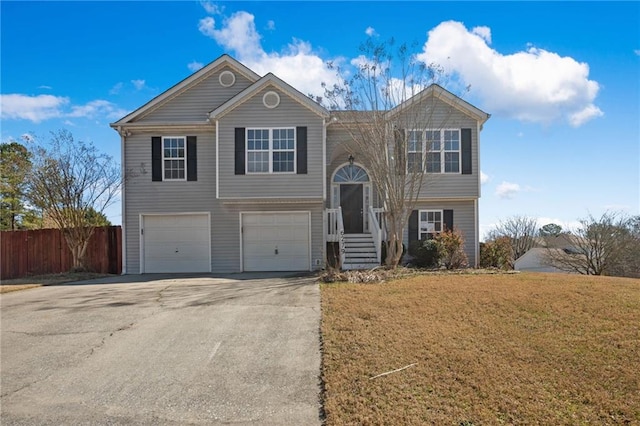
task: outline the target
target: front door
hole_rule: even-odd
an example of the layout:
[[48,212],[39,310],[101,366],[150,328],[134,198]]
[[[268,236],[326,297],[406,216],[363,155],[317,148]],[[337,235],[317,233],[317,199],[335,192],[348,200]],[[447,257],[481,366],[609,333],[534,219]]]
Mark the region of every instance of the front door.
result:
[[345,233],[350,234],[359,233],[363,233],[363,184],[340,184],[340,205],[342,209],[342,213]]

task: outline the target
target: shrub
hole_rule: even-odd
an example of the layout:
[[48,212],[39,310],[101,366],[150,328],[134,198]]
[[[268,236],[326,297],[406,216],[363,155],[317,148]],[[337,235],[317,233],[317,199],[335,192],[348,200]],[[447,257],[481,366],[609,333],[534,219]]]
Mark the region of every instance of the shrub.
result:
[[440,261],[448,270],[462,268],[468,266],[468,258],[464,250],[464,238],[462,234],[455,226],[452,231],[448,230],[437,235],[434,239]]
[[505,270],[512,269],[513,267],[513,252],[510,237],[500,237],[495,240],[480,244],[480,266],[486,268],[493,267]]
[[411,242],[409,249],[409,253],[413,258],[413,262],[416,266],[424,268],[430,268],[438,266],[439,260],[438,246],[434,240],[417,240]]

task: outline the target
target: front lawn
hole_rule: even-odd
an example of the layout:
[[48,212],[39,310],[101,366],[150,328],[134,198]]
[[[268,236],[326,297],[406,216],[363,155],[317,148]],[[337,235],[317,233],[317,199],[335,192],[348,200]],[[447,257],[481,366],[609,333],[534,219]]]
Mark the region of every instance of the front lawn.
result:
[[[323,377],[325,386],[324,405],[327,425],[355,424],[406,425],[410,424],[465,425],[523,424],[640,424],[640,280],[555,274],[522,274],[502,275],[428,275],[402,279],[382,284],[322,284]],[[404,369],[372,379],[377,374]]]

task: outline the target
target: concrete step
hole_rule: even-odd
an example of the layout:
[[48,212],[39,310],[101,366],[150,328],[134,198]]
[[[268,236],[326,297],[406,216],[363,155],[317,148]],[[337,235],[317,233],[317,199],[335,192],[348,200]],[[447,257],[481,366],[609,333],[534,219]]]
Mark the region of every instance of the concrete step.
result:
[[380,266],[377,262],[373,263],[367,263],[363,262],[359,263],[346,263],[346,261],[342,268],[344,270],[363,270],[372,269],[378,266]]
[[375,247],[345,247],[345,252],[368,253],[367,252],[371,253],[375,253]]

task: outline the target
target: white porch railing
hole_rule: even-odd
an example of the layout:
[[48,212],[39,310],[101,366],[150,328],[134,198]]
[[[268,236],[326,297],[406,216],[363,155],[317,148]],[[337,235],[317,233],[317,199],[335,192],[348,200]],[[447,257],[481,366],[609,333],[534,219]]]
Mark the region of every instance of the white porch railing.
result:
[[344,227],[341,206],[336,209],[326,209],[326,217],[328,229],[327,238],[327,242],[339,242],[340,257],[341,265],[345,263],[345,256],[346,252],[344,238]]
[[337,216],[339,215],[339,209],[325,209],[326,214],[327,228],[327,242],[339,242],[340,233],[339,233]]
[[374,243],[375,248],[378,262],[379,264],[381,260],[382,230],[381,230],[376,213],[373,208],[374,207],[369,206],[368,211],[370,229]]
[[382,241],[386,241],[387,237],[386,226],[385,216],[385,212],[384,208],[374,208],[372,209],[378,224],[378,226],[381,232],[381,239]]
[[343,265],[345,264],[346,252],[344,237],[344,227],[341,207],[338,207],[337,220],[337,225],[339,236],[340,264]]

